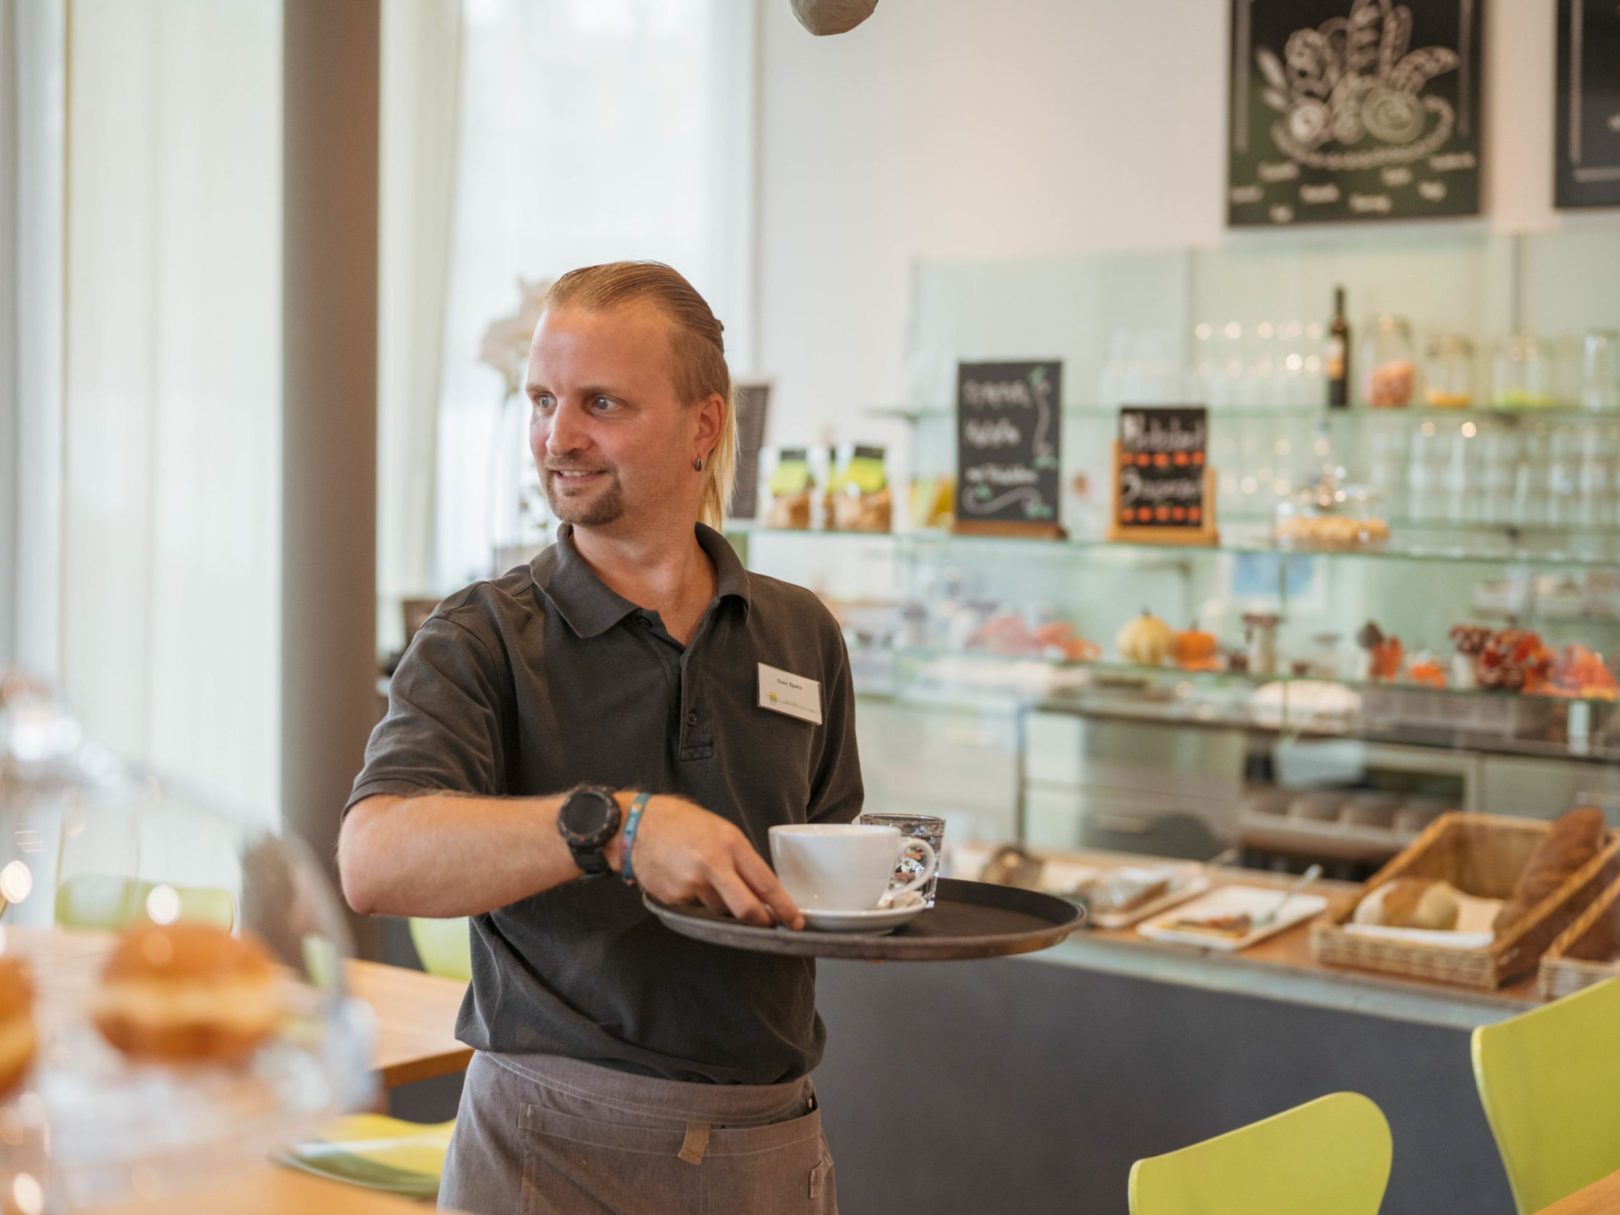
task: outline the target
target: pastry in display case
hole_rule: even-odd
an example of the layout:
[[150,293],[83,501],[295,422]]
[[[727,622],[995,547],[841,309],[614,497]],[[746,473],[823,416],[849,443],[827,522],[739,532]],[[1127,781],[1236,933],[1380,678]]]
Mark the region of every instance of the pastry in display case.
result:
[[1367,486],[1343,485],[1321,482],[1315,486],[1301,490],[1278,501],[1274,510],[1273,539],[1283,548],[1338,550],[1363,548],[1381,544],[1389,539],[1390,528],[1380,509],[1378,493]]
[[1349,550],[1376,546],[1389,539],[1390,530],[1381,503],[1381,494],[1372,487],[1350,482],[1344,467],[1338,462],[1325,435],[1319,433],[1313,448],[1319,462],[1308,472],[1301,489],[1280,495],[1273,510],[1272,538],[1279,547],[1291,549]]
[[9,1150],[0,1157],[0,1191],[20,1182],[39,1187],[45,1210],[99,1207],[154,1193],[175,1194],[301,1137],[370,1099],[373,1015],[345,991],[345,960],[352,952],[342,907],[321,866],[299,841],[121,763],[87,741],[57,700],[36,682],[11,678],[0,682],[0,1046],[10,1070],[29,1053],[28,1011],[38,1046],[32,1066],[0,1098]]

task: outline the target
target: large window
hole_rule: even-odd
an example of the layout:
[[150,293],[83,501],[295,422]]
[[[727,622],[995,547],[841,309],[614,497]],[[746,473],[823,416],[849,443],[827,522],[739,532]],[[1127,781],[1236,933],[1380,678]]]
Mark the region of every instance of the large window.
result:
[[[401,491],[422,462],[389,464],[389,454],[409,447],[388,431],[408,426],[401,409],[423,424],[427,411],[388,391],[391,364],[413,356],[384,325],[383,610],[394,595],[446,590],[491,572],[491,466],[523,457],[495,434],[506,386],[501,374],[479,360],[481,339],[491,321],[519,307],[519,280],[548,279],[574,266],[623,258],[653,258],[675,265],[704,293],[725,323],[734,370],[749,362],[754,5],[733,0],[468,0],[461,10],[459,84],[453,155],[440,163],[453,174],[454,192],[446,219],[443,348],[434,423],[436,505],[429,534],[410,535],[398,522],[421,508],[419,496]],[[384,227],[387,250],[391,207],[415,206],[434,184],[426,164],[410,197],[389,190],[390,94],[385,84]],[[413,45],[386,28],[399,14],[385,8],[385,53]],[[396,151],[393,163],[422,156],[419,143]],[[412,554],[432,551],[413,576]],[[384,313],[391,307],[385,254]]]

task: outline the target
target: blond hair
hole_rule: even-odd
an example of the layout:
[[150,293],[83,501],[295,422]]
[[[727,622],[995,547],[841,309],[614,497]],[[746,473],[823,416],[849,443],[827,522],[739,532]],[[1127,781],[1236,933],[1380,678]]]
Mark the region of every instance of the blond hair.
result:
[[647,301],[657,305],[672,324],[672,351],[674,358],[674,386],[682,403],[689,406],[711,395],[719,395],[724,403],[720,440],[706,457],[699,519],[715,529],[722,528],[735,481],[738,442],[729,369],[724,356],[723,326],[700,294],[673,267],[652,261],[623,261],[574,269],[558,278],[547,293],[543,307],[578,307],[602,311],[628,302]]

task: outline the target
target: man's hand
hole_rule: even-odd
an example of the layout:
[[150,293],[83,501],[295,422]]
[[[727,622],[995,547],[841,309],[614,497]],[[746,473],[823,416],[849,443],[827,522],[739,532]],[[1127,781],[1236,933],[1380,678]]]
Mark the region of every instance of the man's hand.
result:
[[[648,799],[633,843],[633,866],[636,882],[653,897],[667,904],[699,902],[714,911],[727,911],[739,921],[758,926],[780,923],[797,930],[804,927],[804,917],[767,863],[733,823],[680,797],[660,795]],[[616,871],[622,869],[622,832],[607,849],[608,860]]]

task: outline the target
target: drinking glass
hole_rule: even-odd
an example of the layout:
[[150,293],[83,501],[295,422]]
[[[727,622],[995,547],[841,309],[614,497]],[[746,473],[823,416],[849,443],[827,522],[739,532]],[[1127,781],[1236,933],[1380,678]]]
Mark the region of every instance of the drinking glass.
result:
[[1585,333],[1584,342],[1580,394],[1581,403],[1585,408],[1610,409],[1620,407],[1620,337],[1614,330],[1592,330]]
[[[921,814],[872,812],[862,814],[857,821],[863,825],[890,826],[897,828],[902,836],[924,840],[932,847],[936,857],[942,857],[942,851],[945,822],[943,818]],[[895,867],[894,882],[902,884],[914,880],[925,868],[915,856],[903,855]],[[937,869],[922,889],[926,904],[931,909],[935,904],[938,873]]]

